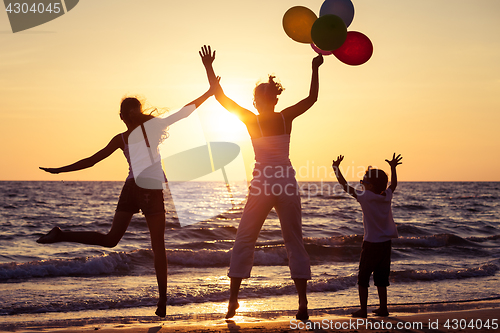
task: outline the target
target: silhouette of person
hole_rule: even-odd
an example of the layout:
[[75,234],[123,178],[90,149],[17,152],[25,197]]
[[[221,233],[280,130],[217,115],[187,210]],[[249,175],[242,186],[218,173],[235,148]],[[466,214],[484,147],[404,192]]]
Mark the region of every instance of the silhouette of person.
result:
[[387,287],[389,283],[391,247],[391,239],[399,236],[393,219],[391,205],[393,194],[397,186],[397,179],[396,168],[401,162],[402,156],[393,154],[392,160],[386,160],[391,168],[391,185],[387,187],[388,179],[387,174],[382,170],[369,168],[360,182],[364,186],[364,191],[359,191],[348,185],[339,168],[344,156],[340,155],[333,162],[332,167],[339,182],[347,193],[357,199],[361,206],[363,215],[364,234],[358,274],[358,289],[361,309],[353,313],[352,317],[367,318],[367,306],[369,282],[370,277],[373,272],[374,283],[377,287],[380,303],[380,307],[372,312],[379,316],[388,316],[387,299]]
[[164,236],[166,220],[162,187],[167,186],[161,163],[161,158],[158,152],[158,146],[165,137],[165,132],[167,127],[188,116],[209,97],[214,94],[211,87],[207,92],[175,113],[164,118],[155,117],[144,113],[142,103],[137,99],[132,97],[123,99],[120,109],[120,117],[127,127],[126,131],[113,137],[105,147],[93,155],[69,165],[57,168],[51,168],[39,167],[44,171],[54,174],[77,171],[91,167],[109,156],[118,149],[122,150],[129,165],[129,173],[120,195],[110,231],[106,234],[93,231],[63,231],[57,226],[36,241],[43,244],[61,242],[71,242],[108,247],[115,247],[123,236],[134,214],[142,211],[146,219],[150,234],[159,293],[156,314],[161,317],[166,317],[167,287],[167,259],[165,249]]
[[312,75],[309,94],[306,98],[280,112],[275,112],[275,106],[283,89],[280,83],[276,82],[274,76],[269,76],[269,81],[258,85],[254,91],[254,105],[258,112],[258,115],[240,106],[225,95],[214,72],[212,65],[215,58],[215,50],[212,54],[210,46],[203,46],[200,53],[210,84],[215,88],[214,95],[222,106],[237,116],[246,126],[251,138],[256,161],[248,197],[238,229],[232,253],[230,267],[228,275],[231,281],[230,296],[226,318],[230,318],[234,316],[238,307],[238,294],[242,279],[250,277],[256,242],[263,224],[269,212],[274,207],[279,217],[283,237],[289,261],[289,268],[299,296],[299,306],[296,318],[302,320],[308,319],[306,289],[307,291],[307,281],[311,276],[309,257],[303,245],[300,197],[294,171],[289,158],[289,148],[292,123],[294,119],[308,110],[317,101],[319,86],[319,66],[324,62],[321,54],[312,60]]

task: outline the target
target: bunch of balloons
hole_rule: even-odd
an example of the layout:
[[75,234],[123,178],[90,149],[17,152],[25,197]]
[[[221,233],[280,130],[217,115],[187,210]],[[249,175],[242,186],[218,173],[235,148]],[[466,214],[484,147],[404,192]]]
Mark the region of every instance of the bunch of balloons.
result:
[[284,14],[283,21],[283,27],[287,35],[292,39],[298,42],[310,44],[313,49],[318,53],[325,55],[333,54],[342,62],[349,65],[360,65],[368,61],[372,55],[373,51],[373,46],[369,38],[360,32],[347,30],[353,19],[354,15],[354,7],[351,0],[325,0],[320,9],[319,19],[314,12],[307,8],[302,6],[296,6],[291,8]]

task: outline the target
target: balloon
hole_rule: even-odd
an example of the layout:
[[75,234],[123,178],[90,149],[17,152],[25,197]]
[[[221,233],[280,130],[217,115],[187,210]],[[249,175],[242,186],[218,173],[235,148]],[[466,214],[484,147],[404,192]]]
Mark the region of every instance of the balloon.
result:
[[320,17],[315,21],[312,27],[311,32],[311,36],[313,41],[316,46],[322,50],[327,51],[335,50],[341,46],[345,41],[347,34],[347,29],[344,23],[341,18],[335,15],[329,14]]
[[310,44],[313,50],[319,54],[326,56],[328,55],[332,55],[332,51],[325,51],[320,49],[313,43]]
[[351,24],[354,16],[354,6],[351,0],[325,0],[320,9],[320,17],[326,15],[331,14],[339,16],[343,21],[347,28]]
[[291,8],[284,14],[283,19],[283,27],[287,35],[292,39],[298,42],[303,43],[312,43],[311,34],[311,28],[313,24],[317,18],[316,14],[309,9],[305,7],[301,6],[296,6]]
[[373,46],[369,38],[365,35],[359,32],[355,31],[349,31],[345,42],[341,47],[331,52],[339,59],[339,60],[346,64],[351,65],[360,65],[368,61],[372,55],[373,51]]

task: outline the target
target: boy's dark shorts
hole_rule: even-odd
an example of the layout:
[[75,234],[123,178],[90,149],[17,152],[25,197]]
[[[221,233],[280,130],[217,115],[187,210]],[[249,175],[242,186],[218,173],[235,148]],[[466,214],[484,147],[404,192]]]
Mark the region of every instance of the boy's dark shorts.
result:
[[363,241],[360,261],[359,265],[358,284],[360,286],[368,288],[370,277],[373,271],[373,277],[375,286],[389,286],[389,279],[391,258],[391,240],[378,243]]
[[116,211],[135,213],[141,211],[145,215],[152,215],[154,214],[165,213],[163,190],[157,190],[145,189],[137,186],[134,179],[128,179],[125,183],[122,189],[117,206]]

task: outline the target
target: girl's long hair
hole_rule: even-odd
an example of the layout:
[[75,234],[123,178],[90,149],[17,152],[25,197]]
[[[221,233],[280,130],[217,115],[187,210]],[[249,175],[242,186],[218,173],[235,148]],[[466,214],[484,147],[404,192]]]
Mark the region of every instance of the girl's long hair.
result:
[[[145,122],[163,114],[169,111],[165,108],[159,108],[150,106],[144,107],[146,104],[145,98],[133,97],[126,97],[122,99],[120,106],[120,115],[123,121],[127,124],[132,128],[139,126]],[[159,144],[169,136],[167,127],[161,135]]]

